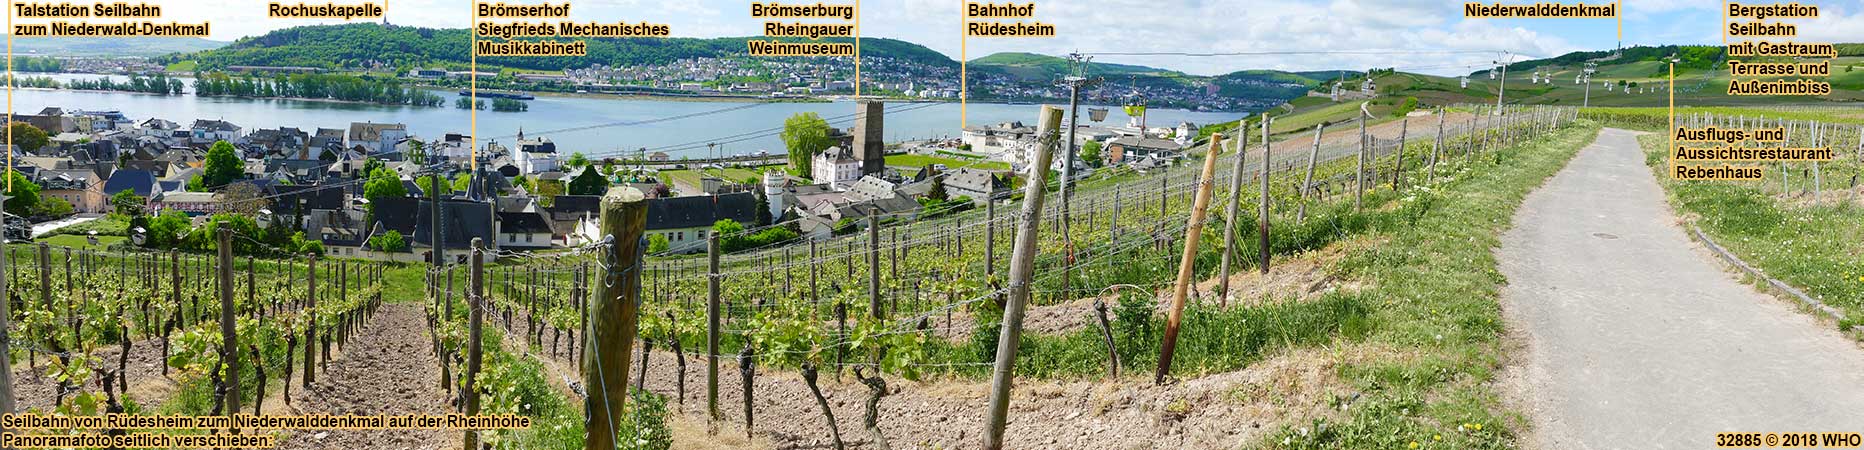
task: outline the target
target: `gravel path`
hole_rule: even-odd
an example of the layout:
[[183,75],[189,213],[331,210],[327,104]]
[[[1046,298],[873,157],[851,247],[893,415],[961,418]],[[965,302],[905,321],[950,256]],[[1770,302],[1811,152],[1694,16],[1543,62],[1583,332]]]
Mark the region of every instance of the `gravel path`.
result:
[[1671,213],[1632,132],[1608,128],[1549,183],[1527,198],[1498,252],[1501,272],[1510,280],[1503,296],[1503,308],[1526,351],[1504,376],[1535,421],[1528,448],[1713,448],[1716,432],[1861,431],[1864,414],[1864,352],[1827,326],[1740,282],[1686,236]]

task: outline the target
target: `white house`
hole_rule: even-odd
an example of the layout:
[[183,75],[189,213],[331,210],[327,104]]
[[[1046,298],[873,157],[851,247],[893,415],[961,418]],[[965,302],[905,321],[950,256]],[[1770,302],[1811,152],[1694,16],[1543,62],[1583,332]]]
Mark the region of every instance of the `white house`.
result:
[[540,212],[499,212],[497,215],[495,239],[499,248],[547,248],[552,245],[554,236],[550,221]]
[[380,124],[369,122],[358,123],[354,122],[349,125],[348,140],[350,148],[362,147],[368,154],[374,154],[394,149],[396,144],[409,137],[405,124]]
[[812,179],[816,182],[830,185],[831,189],[839,190],[844,189],[853,182],[860,179],[862,165],[861,161],[854,159],[850,151],[840,146],[835,146],[828,149],[815,157],[812,163]]
[[548,137],[540,137],[532,139],[525,139],[522,129],[520,130],[516,147],[514,151],[514,162],[522,173],[534,174],[548,172],[562,171],[562,160],[554,143]]
[[225,121],[200,119],[194,122],[190,132],[191,142],[202,144],[224,141],[233,142],[243,136],[241,127]]

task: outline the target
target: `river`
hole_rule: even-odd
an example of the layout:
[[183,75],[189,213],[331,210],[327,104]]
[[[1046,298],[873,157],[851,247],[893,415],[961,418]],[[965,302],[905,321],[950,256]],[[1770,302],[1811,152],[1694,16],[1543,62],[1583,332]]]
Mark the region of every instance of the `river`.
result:
[[[791,114],[814,111],[838,127],[852,126],[846,118],[856,111],[852,102],[812,103],[775,103],[715,101],[683,101],[539,95],[527,112],[478,112],[480,136],[508,143],[521,129],[528,137],[547,136],[565,151],[580,151],[595,156],[639,149],[665,150],[675,158],[754,153],[761,150],[782,154],[784,146],[774,132]],[[241,126],[248,132],[259,128],[296,127],[312,132],[317,127],[346,129],[351,122],[404,123],[414,135],[433,140],[446,133],[471,133],[470,111],[451,107],[455,91],[434,91],[448,98],[446,107],[412,107],[320,101],[155,95],[135,93],[31,89],[17,89],[13,95],[14,112],[34,113],[46,107],[86,110],[117,110],[138,121],[154,116],[188,126],[194,119],[223,119]],[[959,136],[961,107],[955,103],[889,103],[884,135],[889,142]],[[1034,124],[1038,106],[973,102],[968,108],[968,124],[977,125],[1014,121]],[[1239,112],[1220,113],[1152,108],[1147,122],[1152,127],[1173,126],[1185,120],[1200,125],[1237,120],[1246,114]],[[1117,107],[1110,107],[1104,125],[1126,124],[1127,116]],[[103,75],[51,74],[56,80],[95,79]],[[721,142],[719,149],[706,149],[706,142]],[[47,74],[18,74],[23,77]]]

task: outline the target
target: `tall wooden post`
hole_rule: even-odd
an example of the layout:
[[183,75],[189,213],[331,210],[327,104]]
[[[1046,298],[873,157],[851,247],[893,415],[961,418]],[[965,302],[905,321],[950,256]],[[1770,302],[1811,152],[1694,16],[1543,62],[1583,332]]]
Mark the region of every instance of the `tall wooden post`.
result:
[[1394,173],[1392,182],[1393,190],[1395,191],[1399,190],[1403,176],[1403,167],[1405,159],[1405,146],[1408,135],[1408,117],[1401,120],[1401,129],[1400,138],[1397,145]]
[[224,382],[226,386],[225,401],[226,410],[229,415],[240,410],[240,365],[239,360],[240,348],[235,326],[237,312],[234,305],[234,295],[232,239],[232,229],[220,226],[217,230],[218,245],[220,313],[220,326],[222,337],[222,359],[225,365]]
[[1305,174],[1300,189],[1299,197],[1300,201],[1297,214],[1297,223],[1304,223],[1308,194],[1312,187],[1313,174],[1316,166],[1324,124],[1317,124],[1314,136],[1312,149],[1307,162]]
[[[1227,305],[1230,281],[1231,263],[1235,250],[1235,236],[1240,204],[1240,191],[1244,186],[1245,158],[1247,150],[1246,131],[1236,143],[1237,152],[1235,158],[1229,195],[1222,253],[1220,259],[1219,283],[1217,293],[1220,304]],[[1219,147],[1213,146],[1211,153],[1207,154],[1207,158],[1216,158]],[[1238,129],[1246,130],[1246,121],[1239,120]],[[1266,166],[1262,178],[1267,179]]]
[[[1265,275],[1269,272],[1271,256],[1270,245],[1270,183],[1271,143],[1269,139],[1270,128],[1273,119],[1264,113],[1262,121],[1262,133],[1264,149],[1264,155],[1261,168],[1262,172],[1260,187],[1258,233],[1260,262],[1259,267],[1259,272]],[[1239,126],[1239,134],[1246,136],[1247,130]]]
[[315,381],[316,352],[314,350],[316,341],[316,315],[315,311],[317,300],[316,290],[317,284],[316,255],[309,255],[307,259],[307,294],[306,298],[307,306],[300,312],[306,317],[305,324],[305,353],[302,385],[307,391]]
[[1025,185],[1024,203],[1011,261],[1009,279],[1009,298],[1005,307],[994,367],[984,445],[986,450],[1000,450],[1003,446],[1003,435],[1007,421],[1008,405],[1014,374],[1014,365],[1020,340],[1024,311],[1031,295],[1030,281],[1033,276],[1041,209],[1045,194],[1046,181],[1055,148],[1059,146],[1059,130],[1063,111],[1053,106],[1044,106],[1040,118],[1038,132],[1040,139],[1035,157],[1031,162]]
[[[869,266],[867,288],[867,295],[869,300],[870,314],[876,318],[882,317],[881,311],[883,307],[881,300],[880,291],[879,260],[880,262],[879,249],[878,216],[880,212],[877,208],[869,212],[867,219],[867,244],[868,248],[867,261]],[[894,275],[897,279],[898,266],[896,257],[893,266]],[[897,227],[895,239],[897,249]]]
[[593,362],[582,364],[584,382],[588,394],[584,399],[586,415],[585,450],[611,450],[617,447],[616,420],[626,417],[623,408],[627,395],[627,381],[633,343],[637,335],[638,296],[641,282],[640,272],[647,204],[643,193],[633,187],[611,187],[602,198],[600,208],[602,233],[612,238],[605,254],[607,269],[603,275],[598,294],[590,305],[591,314],[583,332],[590,335],[594,346],[584,350],[584,360]]
[[719,345],[721,328],[720,311],[721,286],[719,276],[719,242],[717,234],[711,234],[707,238],[708,270],[707,274],[708,292],[708,300],[706,308],[708,324],[707,329],[707,405],[709,416],[714,422],[722,417],[718,407],[719,363]]
[[1359,146],[1355,171],[1355,196],[1354,200],[1355,210],[1362,208],[1366,179],[1364,167],[1367,161],[1367,147],[1368,143],[1366,134],[1365,121],[1363,114],[1356,118],[1359,129]]
[[[1161,345],[1161,353],[1155,377],[1155,383],[1162,384],[1169,373],[1178,333],[1188,292],[1194,273],[1194,265],[1205,219],[1212,188],[1210,181],[1215,169],[1215,159],[1207,159],[1202,169],[1202,180],[1199,184],[1193,204],[1190,221],[1186,231],[1186,240],[1175,285],[1172,301]],[[1217,148],[1223,139],[1221,134],[1212,135],[1212,147]],[[1246,133],[1246,129],[1238,131]]]
[[[476,376],[480,371],[483,363],[482,332],[485,310],[488,306],[484,300],[484,251],[482,238],[475,237],[471,241],[472,253],[471,258],[470,295],[468,299],[469,317],[467,367],[464,375],[465,385],[462,394],[466,397],[465,414],[476,415],[480,410],[480,398],[476,383]],[[464,450],[479,450],[479,442],[477,430],[464,430]]]
[[1427,171],[1426,181],[1426,185],[1431,184],[1434,180],[1435,167],[1439,158],[1439,153],[1443,143],[1444,123],[1445,112],[1441,107],[1437,112],[1438,122],[1437,132],[1433,146]]
[[[986,282],[993,290],[997,287],[994,282],[988,281],[993,279],[996,272],[995,263],[996,211],[996,202],[991,193],[986,193],[986,240],[984,246],[984,259]],[[1002,296],[994,296],[998,307],[1002,307]]]

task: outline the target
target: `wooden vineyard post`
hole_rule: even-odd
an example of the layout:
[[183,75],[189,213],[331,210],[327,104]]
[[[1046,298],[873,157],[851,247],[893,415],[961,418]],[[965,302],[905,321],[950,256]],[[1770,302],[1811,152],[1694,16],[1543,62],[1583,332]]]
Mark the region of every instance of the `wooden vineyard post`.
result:
[[221,303],[220,324],[222,339],[222,356],[225,366],[225,402],[226,410],[229,415],[240,411],[240,367],[239,358],[240,348],[235,326],[237,312],[234,305],[234,259],[232,251],[232,228],[217,228],[219,266],[218,270],[219,294]]
[[1366,163],[1367,140],[1364,120],[1364,116],[1360,115],[1356,119],[1358,123],[1359,131],[1359,145],[1354,176],[1355,201],[1354,205],[1356,211],[1362,208],[1363,202],[1364,187],[1366,180],[1364,167]]
[[641,259],[644,248],[641,237],[644,231],[647,209],[644,193],[632,187],[619,186],[610,188],[600,201],[601,232],[609,237],[610,245],[604,250],[605,270],[596,296],[590,306],[591,314],[583,332],[590,335],[593,350],[585,349],[584,360],[593,362],[582,364],[584,383],[588,393],[584,400],[586,416],[585,450],[609,450],[617,448],[617,419],[626,417],[624,411],[632,347],[637,334]]
[[[994,278],[996,273],[995,266],[996,209],[996,202],[991,193],[986,193],[986,214],[987,218],[984,262],[986,281],[994,291],[997,287]],[[993,296],[999,308],[1003,306],[1002,296]]]
[[[1260,188],[1259,205],[1259,227],[1258,234],[1260,263],[1258,272],[1265,275],[1269,272],[1271,258],[1270,245],[1270,182],[1269,175],[1270,171],[1271,155],[1270,127],[1273,120],[1265,112],[1262,121],[1262,134],[1264,149],[1264,156],[1262,160],[1262,172]],[[1246,128],[1240,127],[1238,133],[1246,137],[1247,133]]]
[[302,386],[308,391],[315,380],[314,371],[317,358],[314,349],[316,341],[316,288],[317,284],[316,257],[314,254],[307,257],[307,306],[300,313],[306,316],[305,331],[305,353]]
[[816,246],[817,242],[813,239],[809,239],[809,286],[811,305],[819,304],[818,275],[820,265]]
[[720,313],[721,288],[719,274],[719,245],[718,236],[714,233],[707,237],[708,270],[707,275],[708,288],[707,315],[707,405],[709,417],[716,422],[721,416],[718,406],[718,387],[719,345],[721,328]]
[[1053,152],[1059,144],[1059,130],[1063,110],[1052,106],[1044,106],[1038,123],[1040,140],[1035,157],[1030,164],[1025,185],[1024,202],[1010,264],[1008,301],[1004,309],[993,374],[984,442],[984,449],[999,450],[1003,448],[1010,392],[1013,383],[1015,359],[1019,345],[1024,311],[1031,295],[1030,281],[1033,277],[1042,204],[1044,199],[1048,168],[1052,162]]
[[[465,415],[477,415],[480,410],[480,400],[476,384],[476,376],[482,367],[482,332],[485,310],[487,306],[484,300],[484,251],[482,238],[474,237],[471,242],[472,252],[471,259],[470,294],[467,302],[469,319],[467,364],[466,371],[463,375],[465,385],[462,393],[465,397]],[[464,450],[479,450],[477,430],[469,430],[464,431]]]
[[[1239,139],[1236,144],[1237,151],[1232,176],[1224,235],[1223,251],[1220,257],[1219,283],[1217,293],[1220,305],[1227,305],[1229,290],[1232,257],[1235,253],[1235,242],[1236,224],[1239,212],[1240,193],[1244,185],[1245,157],[1247,149],[1246,133],[1244,133],[1245,138]],[[1216,158],[1219,147],[1213,146],[1207,158]],[[1246,120],[1239,120],[1238,128],[1246,130]],[[1267,175],[1265,166],[1264,179]]]
[[1445,114],[1444,109],[1440,108],[1437,113],[1438,121],[1437,131],[1430,158],[1428,165],[1426,177],[1426,185],[1432,184],[1434,180],[1435,167],[1439,157],[1439,153],[1443,143],[1444,120]]
[[[1162,384],[1169,373],[1178,333],[1189,288],[1192,281],[1194,264],[1212,188],[1210,181],[1215,169],[1215,159],[1206,159],[1202,169],[1202,180],[1199,184],[1193,204],[1193,208],[1186,232],[1186,240],[1173,293],[1171,306],[1162,340],[1160,357],[1155,377],[1155,383]],[[1215,148],[1221,144],[1222,134],[1212,135],[1212,147]],[[1247,129],[1239,131],[1246,133]]]
[[[867,218],[867,241],[868,251],[867,257],[869,268],[868,272],[867,293],[871,315],[876,318],[881,317],[880,311],[883,306],[881,299],[880,292],[878,226],[878,219],[879,209],[871,210]],[[894,275],[897,281],[897,258],[893,265]]]
[[254,319],[258,317],[260,309],[256,297],[255,262],[253,257],[249,255],[247,267],[248,306]]
[[1317,124],[1314,136],[1312,149],[1309,156],[1306,166],[1305,175],[1302,183],[1300,187],[1297,217],[1297,223],[1304,223],[1308,194],[1312,189],[1312,181],[1320,147],[1320,140],[1324,128],[1324,124]]
[[1392,187],[1394,191],[1399,190],[1403,177],[1403,168],[1405,157],[1405,146],[1408,135],[1408,117],[1401,119],[1401,131],[1397,146],[1394,171],[1392,182]]

